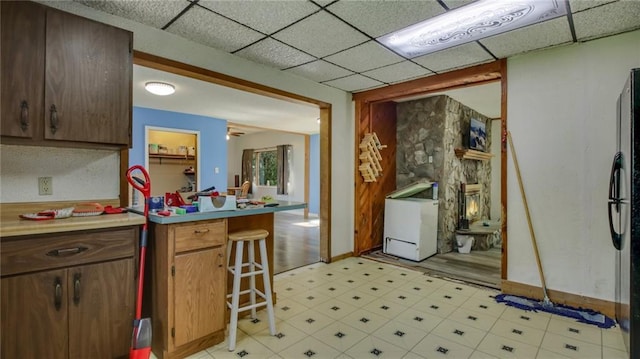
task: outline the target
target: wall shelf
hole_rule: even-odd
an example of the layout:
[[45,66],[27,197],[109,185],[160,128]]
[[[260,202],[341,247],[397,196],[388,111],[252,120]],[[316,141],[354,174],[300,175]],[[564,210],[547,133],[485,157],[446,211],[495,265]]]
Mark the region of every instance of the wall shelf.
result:
[[191,161],[195,160],[195,156],[191,155],[166,154],[149,154],[149,159],[158,159],[161,164],[163,160],[182,160]]
[[486,161],[491,159],[493,156],[493,154],[475,150],[462,148],[456,148],[454,149],[456,157],[461,159]]

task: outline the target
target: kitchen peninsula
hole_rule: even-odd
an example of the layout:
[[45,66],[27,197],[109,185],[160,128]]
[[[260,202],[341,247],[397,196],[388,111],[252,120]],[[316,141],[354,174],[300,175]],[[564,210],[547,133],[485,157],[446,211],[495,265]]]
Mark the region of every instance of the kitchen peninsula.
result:
[[[226,262],[227,236],[229,232],[248,229],[264,229],[268,231],[267,244],[268,262],[270,269],[270,279],[273,284],[274,222],[274,212],[305,209],[306,203],[280,201],[272,207],[189,213],[184,215],[162,216],[150,213],[149,259],[147,267],[148,283],[146,295],[148,314],[153,320],[153,352],[159,359],[184,357],[224,341],[227,321],[225,297],[231,291]],[[243,279],[241,287],[246,288],[249,279]],[[262,282],[258,280],[258,288],[263,291]],[[246,295],[241,297],[241,302],[249,299]],[[256,259],[260,255],[256,249]]]

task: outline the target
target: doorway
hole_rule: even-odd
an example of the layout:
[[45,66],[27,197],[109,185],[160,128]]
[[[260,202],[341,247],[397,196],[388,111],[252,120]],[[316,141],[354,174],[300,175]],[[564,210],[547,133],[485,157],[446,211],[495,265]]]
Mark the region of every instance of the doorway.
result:
[[[227,177],[230,184],[235,184],[236,179],[240,182],[247,180],[252,182],[251,191],[248,195],[249,199],[268,201],[273,198],[280,201],[303,202],[307,203],[307,208],[274,213],[274,275],[299,267],[319,262],[320,256],[318,204],[320,175],[319,170],[319,155],[318,134],[310,135],[300,133],[279,131],[234,123],[228,123],[228,127],[234,129],[234,134],[227,138]],[[277,147],[282,145],[287,146],[288,179],[285,193],[278,193]],[[247,166],[243,164],[243,159],[247,160],[252,153],[252,177],[245,177]]]
[[179,192],[184,199],[198,191],[200,180],[200,158],[199,154],[200,144],[200,132],[198,131],[150,126],[145,126],[145,166],[153,183],[151,196],[163,196],[167,193]]
[[[385,109],[381,104],[392,103],[400,99],[412,97],[419,98],[442,92],[486,84],[497,81],[500,91],[499,131],[496,132],[499,149],[496,155],[497,167],[494,163],[494,170],[500,174],[500,187],[498,191],[500,200],[500,213],[506,213],[506,143],[503,139],[506,128],[506,61],[500,60],[494,62],[399,84],[354,94],[356,105],[356,145],[367,133],[376,132],[379,123],[387,123],[380,119],[380,108]],[[373,187],[356,174],[356,184],[355,223],[356,229],[354,246],[357,254],[368,254],[381,249],[383,242],[381,224],[384,214],[384,207],[380,205],[381,201],[380,197],[368,189]],[[501,240],[499,254],[499,277],[495,281],[497,287],[506,277],[507,254],[506,219],[501,214],[501,222],[496,224]],[[396,171],[387,171],[375,182],[396,188]],[[444,188],[440,185],[441,190],[457,193],[457,188]],[[395,159],[397,149],[392,148],[390,152]]]

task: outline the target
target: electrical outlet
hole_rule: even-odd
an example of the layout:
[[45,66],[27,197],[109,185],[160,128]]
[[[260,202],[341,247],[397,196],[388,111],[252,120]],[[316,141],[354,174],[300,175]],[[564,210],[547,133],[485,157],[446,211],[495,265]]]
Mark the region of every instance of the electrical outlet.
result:
[[52,177],[39,177],[38,180],[38,185],[39,195],[52,195],[53,193],[52,181]]

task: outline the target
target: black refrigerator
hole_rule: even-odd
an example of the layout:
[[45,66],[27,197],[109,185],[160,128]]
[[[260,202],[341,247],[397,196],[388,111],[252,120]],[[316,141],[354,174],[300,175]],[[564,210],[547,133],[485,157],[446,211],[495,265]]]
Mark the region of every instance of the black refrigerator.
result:
[[617,146],[612,165],[609,189],[609,201],[608,206],[610,231],[613,244],[616,249],[616,319],[621,329],[628,354],[630,358],[640,358],[640,68],[632,70],[618,98],[617,105]]

